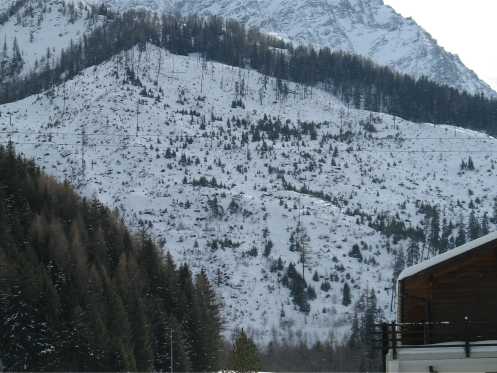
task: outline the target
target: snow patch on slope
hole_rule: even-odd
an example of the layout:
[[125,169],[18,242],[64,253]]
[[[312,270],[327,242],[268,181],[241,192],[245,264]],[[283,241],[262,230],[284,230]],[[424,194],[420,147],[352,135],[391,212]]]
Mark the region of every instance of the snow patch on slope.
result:
[[[15,38],[20,46],[22,57],[25,63],[23,67],[23,74],[42,69],[48,65],[53,66],[60,55],[61,50],[68,48],[72,42],[77,43],[83,35],[95,27],[95,23],[87,17],[88,11],[81,1],[63,0],[50,0],[43,2],[41,7],[37,0],[31,0],[4,24],[0,26],[0,43],[6,43],[9,54]],[[75,18],[71,19],[68,9],[64,4],[75,4]]]

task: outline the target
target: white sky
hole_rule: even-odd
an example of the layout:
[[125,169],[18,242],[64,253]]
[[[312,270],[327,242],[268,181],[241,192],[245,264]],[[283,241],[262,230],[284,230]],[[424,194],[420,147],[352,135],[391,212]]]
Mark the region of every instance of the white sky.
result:
[[384,0],[385,3],[391,6],[398,12],[404,16],[410,16],[436,39],[446,50],[459,55],[464,64],[474,71],[484,80],[497,90],[497,0]]

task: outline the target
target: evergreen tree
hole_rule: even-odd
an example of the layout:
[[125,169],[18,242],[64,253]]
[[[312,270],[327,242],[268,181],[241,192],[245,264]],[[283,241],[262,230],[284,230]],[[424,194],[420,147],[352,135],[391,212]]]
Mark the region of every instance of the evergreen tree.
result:
[[409,245],[407,249],[406,262],[406,266],[409,267],[414,265],[418,263],[420,259],[420,249],[416,241],[412,240],[411,239]]
[[21,70],[24,64],[24,63],[20,50],[17,39],[15,36],[13,43],[12,49],[11,68],[11,74],[18,74]]
[[481,236],[489,234],[490,230],[489,225],[489,220],[488,215],[485,211],[483,218],[482,217],[481,230]]
[[216,295],[207,278],[207,274],[202,270],[196,277],[195,286],[196,296],[200,311],[200,320],[198,332],[199,334],[199,348],[196,352],[193,362],[193,369],[196,371],[218,371],[220,368],[220,351],[222,347],[222,341],[220,337],[221,323],[220,307]]
[[136,296],[136,300],[132,306],[132,310],[130,314],[130,321],[132,334],[133,352],[135,357],[136,369],[144,372],[153,370],[153,365],[154,359],[152,347],[152,343],[150,325],[145,313],[145,308],[142,301],[139,296]]
[[237,337],[233,349],[232,356],[231,369],[237,372],[241,373],[256,372],[260,371],[261,364],[259,354],[257,348],[255,344],[246,334],[243,330],[242,330]]
[[298,306],[300,311],[306,313],[310,313],[310,306],[308,302],[308,294],[306,290],[307,285],[304,279],[300,275],[297,271],[294,264],[290,263],[286,273],[282,280],[283,285],[287,286],[290,290],[290,292],[293,302]]
[[345,306],[349,306],[351,303],[351,291],[350,287],[347,282],[346,282],[343,287],[342,292],[342,305]]
[[171,361],[170,348],[174,349],[174,371],[191,371],[193,358],[200,370],[219,370],[218,354],[221,341],[220,308],[205,274],[198,278],[194,287],[188,266],[177,269],[170,255],[163,257],[158,248],[144,232],[133,236],[126,230],[120,218],[97,201],[82,199],[74,193],[68,184],[59,184],[36,168],[33,163],[16,156],[11,144],[6,148],[0,147],[0,262],[0,356],[6,369],[14,371],[128,371],[169,370]]
[[393,270],[393,275],[394,279],[397,279],[400,274],[404,269],[406,265],[405,257],[404,252],[400,249],[396,252]]
[[481,228],[480,223],[476,215],[474,210],[472,210],[470,214],[469,220],[468,223],[468,235],[470,240],[474,240],[480,237],[481,237]]
[[349,252],[349,256],[355,258],[360,262],[362,262],[363,258],[361,251],[358,244],[354,244],[351,251]]
[[438,208],[435,207],[432,213],[431,224],[430,234],[429,238],[429,242],[433,252],[438,252],[438,250],[440,246],[440,214]]
[[465,229],[463,224],[460,224],[458,228],[457,234],[455,242],[455,245],[458,247],[465,244],[466,242],[466,234]]

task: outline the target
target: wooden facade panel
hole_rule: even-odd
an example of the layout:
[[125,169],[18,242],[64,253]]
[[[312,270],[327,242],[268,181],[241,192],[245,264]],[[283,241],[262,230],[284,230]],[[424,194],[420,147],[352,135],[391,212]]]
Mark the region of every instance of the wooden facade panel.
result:
[[[456,322],[463,326],[466,319],[474,322],[471,332],[477,340],[483,336],[492,336],[497,340],[497,330],[493,331],[485,327],[485,322],[494,322],[497,314],[497,242],[491,243],[439,264],[410,277],[403,279],[401,286],[402,292],[400,296],[401,304],[400,323],[410,323],[429,322],[434,324],[444,321]],[[456,327],[451,323],[450,333],[447,328],[437,326],[423,327],[408,338],[403,335],[403,343],[414,344],[434,343],[458,340],[463,340],[468,330],[462,327]]]

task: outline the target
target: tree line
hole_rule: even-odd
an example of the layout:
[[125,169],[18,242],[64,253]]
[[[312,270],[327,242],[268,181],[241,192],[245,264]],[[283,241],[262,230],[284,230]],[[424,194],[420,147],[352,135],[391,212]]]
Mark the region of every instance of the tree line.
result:
[[173,363],[174,371],[218,371],[222,367],[241,372],[257,371],[261,369],[298,371],[307,368],[324,371],[351,371],[376,366],[379,357],[370,350],[369,339],[371,327],[380,317],[374,293],[363,296],[356,306],[351,338],[343,344],[331,338],[327,341],[309,345],[303,341],[290,343],[275,340],[260,351],[244,330],[236,332],[233,346],[222,338],[221,308],[204,271],[193,276],[187,265],[177,266],[169,254],[163,254],[143,230],[135,234],[130,233],[117,213],[108,209],[96,200],[88,200],[77,195],[68,183],[62,184],[43,174],[33,162],[17,155],[12,145],[0,148],[0,341],[0,355],[4,370],[15,371],[168,371]]
[[221,310],[213,289],[204,272],[193,275],[187,265],[177,266],[170,255],[164,254],[143,231],[135,235],[129,232],[116,212],[111,211],[96,200],[89,200],[79,197],[68,184],[60,184],[42,173],[32,162],[16,155],[12,146],[0,147],[0,341],[0,356],[5,369],[9,371],[162,371],[170,369],[172,357],[174,371],[215,371],[220,369],[220,354],[222,350],[221,323]]
[[[132,10],[122,13],[114,12],[102,5],[81,13],[94,25],[97,19],[107,19],[90,33],[82,36],[81,40],[72,42],[55,61],[22,78],[17,77],[0,87],[0,103],[10,102],[44,90],[74,76],[85,68],[101,63],[118,53],[138,45],[142,48],[149,42],[178,54],[199,53],[206,59],[244,68],[252,68],[263,74],[274,77],[278,80],[277,88],[283,98],[292,93],[283,81],[290,80],[304,85],[321,87],[340,97],[347,104],[357,108],[389,113],[412,121],[455,124],[493,134],[497,133],[497,101],[480,95],[472,95],[447,86],[434,83],[425,78],[416,79],[377,65],[365,58],[341,52],[333,52],[327,48],[317,50],[311,47],[301,46],[296,47],[279,39],[264,34],[253,28],[247,29],[242,23],[213,16],[205,18],[195,16],[183,17],[168,15],[160,15],[142,10]],[[13,14],[11,9],[5,14]]]

